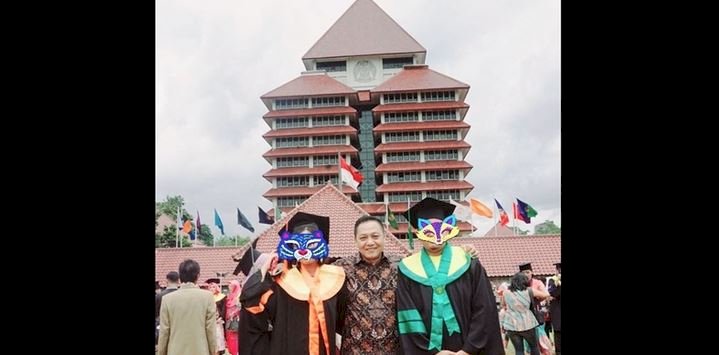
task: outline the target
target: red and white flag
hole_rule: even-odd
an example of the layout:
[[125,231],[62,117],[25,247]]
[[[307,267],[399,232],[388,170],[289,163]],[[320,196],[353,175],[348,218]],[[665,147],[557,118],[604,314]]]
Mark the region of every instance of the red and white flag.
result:
[[340,162],[341,170],[341,176],[342,182],[348,184],[346,185],[352,186],[355,190],[362,183],[363,177],[359,171],[355,168],[349,164],[340,156],[339,158]]

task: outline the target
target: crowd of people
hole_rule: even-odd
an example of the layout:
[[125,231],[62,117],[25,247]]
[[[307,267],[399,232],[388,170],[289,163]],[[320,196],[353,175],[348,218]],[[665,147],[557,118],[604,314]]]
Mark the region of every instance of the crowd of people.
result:
[[[201,266],[194,260],[183,260],[178,269],[167,274],[167,288],[156,295],[157,351],[159,355],[237,354],[300,354],[323,355],[348,354],[482,354],[503,355],[510,340],[517,355],[551,355],[553,351],[561,355],[561,263],[556,264],[557,274],[549,279],[548,286],[533,277],[530,263],[521,265],[508,286],[494,289],[474,249],[453,246],[447,242],[460,233],[452,204],[427,197],[405,212],[422,247],[418,252],[404,258],[384,255],[385,229],[381,220],[372,216],[359,217],[353,229],[358,254],[329,263],[330,218],[302,212],[296,213],[279,233],[276,253],[260,253],[252,245],[242,257],[235,272],[245,274],[244,285],[235,280],[230,282],[228,295],[221,292],[218,279],[205,280],[209,290],[201,290],[197,284]],[[541,315],[542,304],[548,305],[548,315]],[[553,330],[554,342],[546,335]]]

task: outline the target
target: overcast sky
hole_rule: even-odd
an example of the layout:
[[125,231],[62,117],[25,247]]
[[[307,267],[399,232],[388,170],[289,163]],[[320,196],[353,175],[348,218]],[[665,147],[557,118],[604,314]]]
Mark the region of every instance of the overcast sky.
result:
[[[261,176],[272,167],[261,155],[271,148],[261,136],[270,129],[261,117],[268,111],[259,97],[300,75],[304,68],[301,58],[355,0],[211,0],[156,0],[156,200],[160,201],[169,195],[183,195],[186,209],[194,216],[199,210],[203,224],[213,225],[213,208],[217,209],[223,220],[226,234],[251,235],[249,231],[237,225],[236,208],[240,208],[254,226],[256,235],[268,227],[258,223],[257,205],[268,211],[273,205],[262,196],[272,185]],[[432,69],[470,85],[466,101],[471,106],[464,120],[472,126],[465,140],[473,146],[465,160],[474,166],[466,178],[476,188],[469,194],[493,208],[495,197],[510,215],[512,202],[515,197],[527,202],[539,212],[530,225],[518,221],[516,226],[533,231],[534,225],[550,219],[561,226],[560,181],[560,2],[556,0],[451,0],[373,0],[427,50],[426,64]],[[493,224],[488,218],[476,216],[477,235],[483,235]]]

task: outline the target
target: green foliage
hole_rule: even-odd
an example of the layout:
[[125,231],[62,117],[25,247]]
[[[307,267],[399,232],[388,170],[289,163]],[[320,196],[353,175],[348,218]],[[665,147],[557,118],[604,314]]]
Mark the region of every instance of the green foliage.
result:
[[[169,226],[165,226],[162,234],[156,234],[156,238],[155,243],[157,248],[172,248],[176,247],[176,240],[177,236],[176,227],[174,224]],[[180,232],[181,243],[182,241],[182,247],[190,247],[191,243],[186,235],[182,235]]]
[[[249,242],[250,238],[248,237],[244,237],[237,235],[233,236],[222,236],[217,238],[216,242],[216,246],[235,246],[235,244],[237,239],[237,246],[240,247],[244,245]],[[209,245],[213,245],[212,244],[211,240]]]
[[198,237],[199,239],[204,245],[211,246],[213,245],[213,235],[209,226],[205,224],[201,224],[201,232],[199,236]]
[[557,226],[556,225],[553,221],[547,220],[546,221],[542,223],[535,226],[535,230],[534,234],[561,234],[561,228]]

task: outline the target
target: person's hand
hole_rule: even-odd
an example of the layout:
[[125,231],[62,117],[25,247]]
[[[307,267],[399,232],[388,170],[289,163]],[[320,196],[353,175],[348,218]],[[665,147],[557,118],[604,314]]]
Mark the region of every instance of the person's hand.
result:
[[264,280],[265,276],[267,272],[272,266],[273,264],[276,265],[277,261],[277,256],[276,252],[273,252],[265,263],[260,268],[262,280]]
[[470,355],[470,354],[462,350],[459,351],[454,354],[459,355]]
[[463,250],[464,248],[465,253],[469,255],[471,258],[478,259],[479,254],[477,250],[474,246],[470,245],[462,245]]
[[435,355],[453,355],[458,354],[452,351],[446,350],[441,350]]

